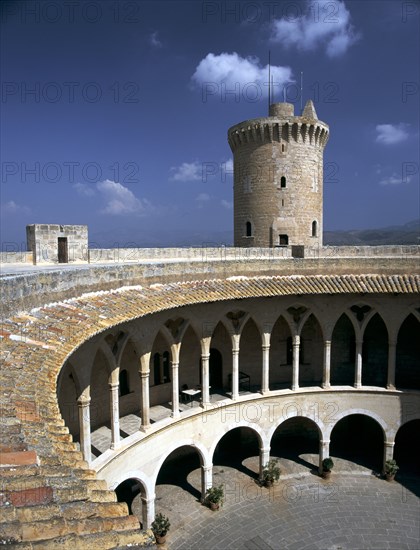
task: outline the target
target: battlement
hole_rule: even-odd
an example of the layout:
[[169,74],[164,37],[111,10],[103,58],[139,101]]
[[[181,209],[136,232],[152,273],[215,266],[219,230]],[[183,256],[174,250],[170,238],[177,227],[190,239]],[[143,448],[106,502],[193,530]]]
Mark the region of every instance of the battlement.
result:
[[270,112],[269,117],[262,117],[255,119],[246,120],[231,127],[228,131],[228,141],[232,151],[246,143],[261,144],[276,142],[294,142],[298,144],[310,145],[323,149],[328,141],[329,135],[329,128],[327,124],[319,120],[312,102],[309,100],[304,109],[301,116],[294,116],[294,104],[284,103],[278,103],[270,105]]

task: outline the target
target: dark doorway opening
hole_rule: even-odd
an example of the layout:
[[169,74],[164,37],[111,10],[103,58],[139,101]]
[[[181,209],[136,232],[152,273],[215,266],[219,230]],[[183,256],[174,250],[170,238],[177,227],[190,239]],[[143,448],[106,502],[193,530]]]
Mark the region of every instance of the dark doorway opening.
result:
[[58,263],[68,263],[68,239],[65,237],[58,237]]
[[210,348],[209,369],[209,373],[210,385],[213,392],[215,389],[219,389],[223,387],[223,360],[222,355],[219,350],[215,348]]

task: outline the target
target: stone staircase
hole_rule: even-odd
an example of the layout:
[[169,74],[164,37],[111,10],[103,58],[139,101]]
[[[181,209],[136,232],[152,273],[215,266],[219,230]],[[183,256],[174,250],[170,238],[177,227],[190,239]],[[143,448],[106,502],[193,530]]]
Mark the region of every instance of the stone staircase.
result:
[[[81,549],[98,550],[155,546],[154,537],[150,531],[142,531],[137,517],[129,515],[126,503],[117,503],[115,492],[107,489],[106,482],[96,478],[96,473],[88,467],[62,420],[53,392],[55,382],[48,374],[48,367],[38,360],[38,369],[30,353],[24,356],[25,369],[19,368],[19,363],[9,361],[10,356],[4,355],[0,371],[0,415],[1,419],[0,450],[0,543],[10,548],[51,550],[62,549],[76,550]],[[17,351],[24,352],[24,345],[20,344]]]

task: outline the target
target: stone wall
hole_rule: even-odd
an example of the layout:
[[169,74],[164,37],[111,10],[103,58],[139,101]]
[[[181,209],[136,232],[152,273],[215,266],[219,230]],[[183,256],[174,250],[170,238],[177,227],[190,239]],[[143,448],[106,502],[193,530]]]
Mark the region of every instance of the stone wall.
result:
[[46,303],[71,298],[86,292],[94,292],[118,288],[122,286],[141,285],[150,285],[155,283],[166,284],[177,281],[188,281],[227,278],[237,276],[246,276],[299,275],[379,273],[378,274],[419,273],[418,248],[414,246],[416,254],[393,257],[391,262],[388,256],[381,256],[369,258],[351,257],[338,257],[311,259],[285,259],[271,260],[263,258],[255,259],[245,257],[241,260],[214,260],[192,262],[183,260],[168,262],[135,263],[129,264],[118,263],[103,266],[95,265],[40,271],[10,275],[2,279],[2,317],[7,317],[15,313],[37,307],[41,307]]

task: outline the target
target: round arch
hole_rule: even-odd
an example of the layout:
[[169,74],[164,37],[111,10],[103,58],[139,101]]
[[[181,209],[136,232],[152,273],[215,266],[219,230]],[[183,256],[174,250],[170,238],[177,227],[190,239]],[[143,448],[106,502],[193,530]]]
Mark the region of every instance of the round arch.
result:
[[387,435],[387,431],[383,421],[379,423],[377,415],[365,414],[361,411],[357,411],[342,416],[335,423],[330,433],[330,456],[336,457],[342,461],[348,461],[353,464],[376,471],[381,471],[383,466],[384,444]]
[[211,462],[210,458],[208,451],[204,445],[191,439],[183,439],[185,440],[180,440],[170,446],[165,450],[165,454],[161,456],[156,466],[152,479],[153,486],[156,486],[156,482],[160,471],[163,465],[166,460],[173,452],[182,447],[190,447],[196,451],[197,451],[200,461],[201,465],[205,467],[211,466]]
[[315,421],[307,416],[295,415],[281,421],[277,425],[271,434],[270,442],[271,456],[276,457],[280,460],[281,468],[285,474],[297,473],[297,468],[300,472],[309,470],[314,471],[318,470],[319,462],[319,442],[323,432]]
[[420,417],[409,420],[400,426],[396,434],[395,439],[394,452],[393,456],[397,463],[400,469],[400,474],[420,476],[420,467],[417,453],[413,452],[413,448],[417,448],[420,441]]
[[267,442],[266,434],[264,432],[258,425],[249,422],[243,421],[238,422],[229,424],[220,435],[215,438],[209,450],[209,455],[213,461],[213,459],[216,448],[219,443],[223,438],[223,437],[236,428],[248,428],[254,432],[257,436],[258,442],[261,447],[265,447]]

